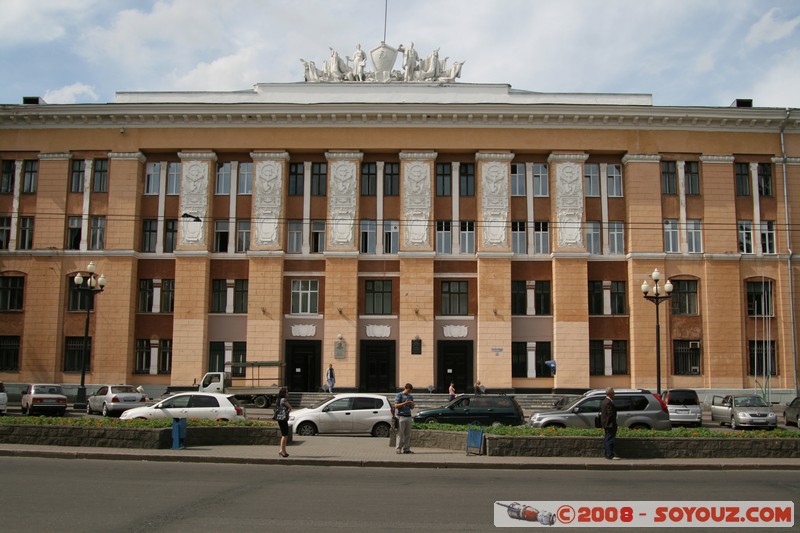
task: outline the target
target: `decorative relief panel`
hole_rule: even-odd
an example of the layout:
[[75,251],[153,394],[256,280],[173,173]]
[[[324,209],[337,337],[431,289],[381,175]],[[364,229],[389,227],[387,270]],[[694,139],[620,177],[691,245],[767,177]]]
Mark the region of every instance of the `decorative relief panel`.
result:
[[430,164],[424,161],[414,160],[404,161],[403,184],[402,188],[403,194],[403,218],[405,222],[405,239],[404,244],[409,247],[430,247],[429,226],[432,205],[431,198],[431,179]]
[[298,324],[296,325],[292,325],[291,328],[292,335],[295,337],[313,337],[316,333],[316,325],[310,324]]
[[[217,160],[214,153],[190,154],[180,153],[183,171],[181,185],[181,214],[180,243],[184,245],[205,245],[205,228],[208,205],[209,175],[209,160]],[[204,159],[196,159],[200,157]]]
[[252,157],[256,161],[255,178],[253,190],[253,209],[255,220],[254,244],[261,246],[279,246],[280,242],[279,229],[279,222],[282,211],[283,170],[284,166],[284,161],[288,159],[288,154],[282,153],[269,154],[261,153],[252,153]]
[[509,210],[508,175],[508,165],[498,161],[488,161],[481,163],[481,196],[483,212],[482,216],[485,226],[483,233],[483,247],[508,247],[507,231]]
[[[563,248],[583,246],[582,224],[583,214],[583,183],[582,166],[574,161],[559,161],[556,165],[556,200],[558,245]],[[579,156],[582,162],[586,156]]]
[[442,327],[443,329],[443,335],[448,338],[462,338],[467,337],[468,333],[468,326],[462,325],[446,325]]
[[391,327],[387,325],[366,325],[366,336],[372,338],[386,338],[390,337],[391,331]]
[[355,246],[355,219],[357,203],[357,168],[355,160],[335,160],[330,163],[331,173],[331,184],[329,196],[329,216],[332,225],[329,238],[331,246]]

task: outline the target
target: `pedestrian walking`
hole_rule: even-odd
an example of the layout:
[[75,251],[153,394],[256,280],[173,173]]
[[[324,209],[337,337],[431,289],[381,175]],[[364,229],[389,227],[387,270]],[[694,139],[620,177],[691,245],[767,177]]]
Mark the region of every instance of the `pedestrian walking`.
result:
[[289,433],[288,418],[289,420],[289,413],[292,409],[292,407],[288,401],[288,390],[286,387],[282,387],[279,392],[278,397],[278,405],[275,413],[274,418],[278,423],[281,434],[279,455],[284,458],[290,455],[285,451]]
[[602,401],[600,407],[600,425],[604,431],[604,454],[607,460],[619,460],[619,458],[615,453],[615,440],[618,427],[617,420],[617,410],[612,399],[616,396],[613,388],[609,387],[606,391],[606,396]]
[[413,387],[411,383],[406,383],[403,391],[398,393],[395,398],[395,408],[398,419],[397,439],[396,450],[396,454],[409,454],[413,453],[410,448],[411,444],[411,434],[413,423],[411,410],[414,406],[413,396],[412,395]]
[[456,395],[456,391],[454,386],[454,382],[451,381],[450,385],[449,386],[449,401],[451,401],[455,399]]
[[330,364],[326,372],[326,381],[328,386],[328,390],[330,394],[334,393],[335,378],[335,374],[334,369],[332,364]]

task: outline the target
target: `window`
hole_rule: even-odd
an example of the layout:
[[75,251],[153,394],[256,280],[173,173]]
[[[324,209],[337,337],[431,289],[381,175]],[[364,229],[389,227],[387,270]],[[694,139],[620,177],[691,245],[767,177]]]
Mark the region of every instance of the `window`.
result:
[[753,254],[753,246],[752,223],[751,221],[738,221],[737,225],[738,231],[738,244],[739,252],[743,254]]
[[291,303],[291,314],[316,314],[318,311],[319,289],[319,280],[292,280]]
[[246,342],[236,341],[232,343],[232,363],[231,373],[232,377],[242,378],[246,377]]
[[181,169],[181,162],[168,162],[167,183],[166,195],[179,195],[180,191]]
[[626,315],[626,281],[611,281],[611,315]]
[[38,165],[38,160],[26,160],[23,164],[23,176],[22,193],[35,193],[37,189]]
[[459,192],[460,196],[475,196],[475,164],[471,163],[462,163],[459,165],[460,185]]
[[400,167],[399,163],[385,163],[384,168],[384,196],[398,196],[400,187]]
[[527,246],[526,221],[511,221],[512,239],[512,252],[516,254],[527,254]]
[[676,161],[661,161],[661,172],[662,194],[674,195],[677,194],[677,178]]
[[527,378],[527,366],[528,368],[527,359],[527,342],[512,342],[511,346],[512,350],[511,359],[512,357],[512,378]]
[[760,226],[761,250],[763,254],[776,254],[775,227],[775,221],[763,221]]
[[772,294],[772,282],[767,280],[752,282],[747,282],[747,306],[748,316],[755,317],[773,317]]
[[24,277],[20,276],[0,276],[0,311],[19,311],[23,310],[24,282]]
[[105,216],[94,216],[90,218],[90,235],[89,250],[100,250],[104,249],[105,235],[106,220]]
[[544,254],[549,253],[549,222],[534,222],[534,253],[539,254]]
[[172,356],[172,339],[161,339],[159,342],[158,374],[171,374]]
[[365,315],[388,315],[392,313],[392,280],[365,280]]
[[377,164],[373,162],[362,162],[361,169],[361,196],[376,196],[377,192]]
[[74,283],[74,277],[70,277],[68,291],[69,291],[68,300],[68,311],[86,311],[90,301],[89,294],[85,291],[79,290]]
[[156,252],[157,230],[157,219],[143,219],[142,242],[141,250],[145,253],[152,253]]
[[588,281],[588,287],[589,315],[604,315],[603,296],[603,281]]
[[523,280],[512,280],[511,285],[511,311],[512,315],[527,315],[527,283]]
[[156,162],[151,162],[146,165],[144,193],[144,195],[159,195],[160,163]]
[[475,221],[460,221],[460,253],[465,254],[471,254],[475,253]]
[[140,313],[148,313],[152,312],[153,304],[153,279],[139,279],[139,286],[138,311]]
[[8,250],[10,246],[11,232],[11,217],[0,217],[0,249],[4,250]]
[[628,373],[628,357],[627,340],[612,340],[612,375],[624,375]]
[[360,253],[367,254],[376,254],[376,221],[367,219],[361,220],[360,227]]
[[219,253],[224,253],[228,251],[229,233],[229,220],[215,220],[214,239],[214,246],[213,251]]
[[441,285],[442,299],[442,316],[466,316],[468,313],[468,283],[465,281],[443,281]]
[[302,221],[296,220],[289,220],[287,227],[287,253],[293,253],[298,254],[302,252]]
[[108,159],[95,159],[93,165],[92,191],[98,193],[108,193]]
[[135,343],[135,360],[134,373],[145,374],[150,372],[150,339],[137,339]]
[[29,250],[33,248],[34,222],[34,217],[19,217],[19,232],[17,244],[17,249],[22,250]]
[[82,222],[81,217],[69,216],[67,223],[67,239],[66,248],[70,250],[79,250],[82,236]]
[[236,253],[244,253],[250,250],[251,230],[251,220],[237,220],[237,230]]
[[225,195],[230,194],[231,180],[231,162],[217,163],[215,194],[220,195]]
[[622,255],[625,253],[624,246],[624,223],[621,221],[609,221],[609,253],[613,255]]
[[11,160],[2,160],[2,171],[0,174],[0,193],[5,194],[13,193],[15,178],[15,162]]
[[599,165],[594,163],[587,163],[584,168],[585,188],[585,197],[596,197],[600,196],[600,178]]
[[759,196],[773,196],[771,164],[758,163],[757,170]]
[[526,171],[524,163],[511,163],[511,196],[526,196]]
[[209,342],[209,363],[208,372],[221,372],[225,371],[225,343],[218,341]]
[[551,282],[548,280],[538,280],[535,282],[534,301],[534,313],[538,316],[544,316],[551,315]]
[[82,193],[84,189],[85,163],[85,160],[72,160],[71,165],[70,193]]
[[327,172],[327,163],[312,163],[311,170],[311,196],[326,196]]
[[701,220],[687,220],[687,252],[692,253],[702,253],[702,241]]
[[211,308],[210,313],[225,313],[227,306],[227,281],[224,279],[212,279]]
[[688,161],[684,163],[685,195],[700,195],[700,190],[699,163],[695,161]]
[[601,246],[600,223],[599,221],[586,221],[586,248],[588,253],[600,255],[601,251]]
[[248,310],[248,296],[249,280],[245,279],[236,279],[234,285],[234,299],[233,303],[234,305],[233,312],[239,314],[246,314]]
[[384,220],[384,254],[397,254],[399,249],[399,221],[395,220]]
[[84,362],[83,368],[90,373],[91,367],[92,337],[86,338],[86,350],[84,359],[84,337],[66,337],[64,347],[64,361],[63,372],[81,372],[81,362]]
[[736,196],[750,196],[750,176],[749,163],[735,163],[735,192]]
[[604,340],[589,340],[589,371],[590,375],[601,376],[605,374],[605,355]]
[[775,345],[775,340],[751,340],[749,343],[749,362],[748,375],[777,375],[777,367]]
[[552,377],[552,368],[545,363],[552,359],[551,354],[551,342],[543,342],[537,341],[535,351],[535,367],[536,377],[544,378],[547,377]]
[[674,375],[695,375],[700,374],[700,349],[698,341],[680,340],[673,340],[673,347],[674,366],[673,371]]
[[450,254],[452,250],[451,242],[452,238],[451,233],[451,221],[440,221],[442,220],[436,222],[437,226],[436,239],[436,252],[443,254]]
[[304,192],[304,163],[289,163],[289,172],[288,195],[291,196],[303,196]]
[[671,304],[672,314],[677,315],[691,315],[693,316],[698,314],[698,284],[697,280],[671,280],[673,286],[673,290],[671,300]]
[[664,251],[667,253],[680,253],[679,240],[678,220],[673,219],[666,219],[663,224],[664,226]]
[[449,163],[436,163],[436,196],[451,196],[451,191],[452,165]]
[[548,168],[547,164],[535,163],[533,165],[533,195],[536,197],[546,197],[549,195],[548,180]]
[[162,281],[160,297],[160,313],[174,313],[175,279],[163,279]]
[[173,253],[175,250],[177,242],[178,223],[177,219],[170,219],[165,221],[164,248],[164,253]]
[[325,221],[312,221],[311,226],[311,253],[322,253],[325,251],[326,233],[326,225]]
[[19,372],[19,364],[20,354],[19,350],[20,346],[20,336],[0,336],[0,372]]
[[608,197],[623,197],[622,176],[621,165],[617,164],[609,164],[607,168]]
[[253,173],[253,162],[240,162],[238,166],[238,187],[237,192],[241,195],[252,195]]

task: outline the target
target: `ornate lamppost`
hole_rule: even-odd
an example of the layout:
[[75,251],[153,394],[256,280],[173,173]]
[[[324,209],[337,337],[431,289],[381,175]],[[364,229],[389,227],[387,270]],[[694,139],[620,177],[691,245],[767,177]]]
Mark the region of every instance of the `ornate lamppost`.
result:
[[94,306],[94,299],[95,295],[103,291],[106,284],[106,279],[104,275],[94,276],[95,264],[91,261],[86,268],[88,274],[85,279],[80,272],[74,278],[75,289],[86,294],[86,314],[83,347],[81,355],[81,374],[80,385],[77,392],[76,402],[73,407],[76,410],[80,410],[85,409],[86,403],[86,395],[85,380],[89,333],[90,313]]
[[670,299],[673,286],[668,279],[663,287],[663,294],[659,282],[661,274],[656,267],[650,277],[655,283],[651,296],[651,288],[646,279],[641,287],[645,299],[655,304],[656,308],[656,370],[657,392],[660,397],[661,394],[661,370],[660,329],[659,306],[663,301]]

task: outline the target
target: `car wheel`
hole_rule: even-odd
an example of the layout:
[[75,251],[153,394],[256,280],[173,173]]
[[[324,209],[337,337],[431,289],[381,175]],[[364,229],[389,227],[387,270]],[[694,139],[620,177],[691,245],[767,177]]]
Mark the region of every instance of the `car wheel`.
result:
[[296,432],[298,435],[305,436],[313,436],[318,432],[314,424],[310,422],[303,422],[297,427]]
[[256,396],[254,399],[254,404],[256,408],[268,408],[270,405],[270,401],[268,397],[264,396]]
[[103,417],[108,417],[110,414],[107,404],[104,403],[102,409],[102,413]]
[[564,424],[560,423],[549,423],[542,426],[544,428],[565,428],[566,426]]
[[647,424],[639,423],[635,423],[637,424],[632,424],[629,428],[629,429],[636,430],[647,430],[651,429]]
[[86,407],[86,414],[89,415],[93,414],[90,403],[87,400]]
[[731,418],[730,426],[732,430],[741,429],[737,426],[734,415]]
[[424,421],[424,423],[431,424],[437,423],[439,422],[437,418],[433,416],[429,417],[427,417]]
[[380,422],[373,427],[372,434],[374,437],[383,438],[387,438],[389,435],[390,428],[388,423]]

